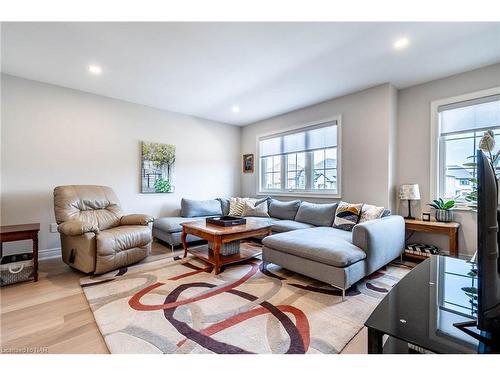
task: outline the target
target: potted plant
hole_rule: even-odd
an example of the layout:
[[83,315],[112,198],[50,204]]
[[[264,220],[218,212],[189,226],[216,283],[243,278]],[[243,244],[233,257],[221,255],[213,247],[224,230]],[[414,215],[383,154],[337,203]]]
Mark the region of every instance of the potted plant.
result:
[[455,200],[449,200],[445,201],[441,198],[438,199],[433,201],[428,205],[435,209],[435,215],[436,221],[441,222],[451,222],[453,219],[453,212],[452,210],[455,206]]
[[[493,154],[493,150],[495,147],[495,139],[493,131],[489,130],[484,133],[484,134],[479,143],[479,148],[486,154],[498,180],[500,176],[500,150]],[[475,175],[475,170],[477,167],[476,156],[475,155],[467,157],[474,161],[463,164],[464,168],[472,168],[474,171],[474,175],[469,180],[472,186],[472,191],[465,196],[465,200],[468,202],[468,206],[473,210],[477,210],[477,179]]]

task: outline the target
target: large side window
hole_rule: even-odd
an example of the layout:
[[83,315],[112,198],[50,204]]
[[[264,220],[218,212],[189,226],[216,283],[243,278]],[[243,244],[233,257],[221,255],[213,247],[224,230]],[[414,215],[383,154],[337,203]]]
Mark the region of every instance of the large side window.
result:
[[465,202],[465,197],[473,191],[476,175],[473,158],[478,147],[479,142],[485,131],[492,130],[497,141],[495,147],[491,152],[492,156],[498,151],[500,143],[500,94],[465,101],[438,106],[439,132],[439,148],[438,193],[441,198],[455,199],[460,202]]

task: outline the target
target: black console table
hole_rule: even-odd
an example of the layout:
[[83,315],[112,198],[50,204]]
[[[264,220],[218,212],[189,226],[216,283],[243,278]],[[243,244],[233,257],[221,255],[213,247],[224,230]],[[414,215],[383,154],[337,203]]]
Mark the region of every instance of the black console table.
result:
[[460,259],[442,256],[433,256],[420,264],[402,279],[388,294],[377,307],[365,323],[368,328],[368,353],[405,353],[420,352],[447,353],[468,353],[489,352],[486,348],[475,339],[454,326],[454,324],[476,319],[476,312],[472,301],[470,292],[477,286],[477,280],[475,276],[475,265]]

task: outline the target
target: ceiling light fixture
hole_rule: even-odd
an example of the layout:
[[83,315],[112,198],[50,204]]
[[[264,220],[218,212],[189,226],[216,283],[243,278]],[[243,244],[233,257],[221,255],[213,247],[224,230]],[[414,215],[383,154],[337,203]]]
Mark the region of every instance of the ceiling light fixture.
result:
[[409,39],[406,37],[401,37],[394,42],[393,47],[398,50],[406,48],[409,44]]
[[231,107],[231,111],[234,113],[239,113],[240,111],[240,110],[239,106],[235,105]]
[[96,65],[89,65],[88,67],[88,71],[92,74],[96,75],[100,75],[102,72],[102,68],[100,66]]

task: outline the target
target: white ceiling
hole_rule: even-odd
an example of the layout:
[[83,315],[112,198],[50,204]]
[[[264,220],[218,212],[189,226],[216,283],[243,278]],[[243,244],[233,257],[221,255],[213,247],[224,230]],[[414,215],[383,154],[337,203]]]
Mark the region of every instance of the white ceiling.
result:
[[[2,72],[168,110],[237,125],[244,125],[381,83],[390,82],[401,88],[483,66],[500,62],[500,23],[108,23],[2,23]],[[399,36],[407,36],[410,40],[409,48],[397,52],[392,45]],[[98,64],[104,69],[101,76],[92,76],[87,71],[88,64]],[[237,115],[230,110],[234,104],[241,108]]]

